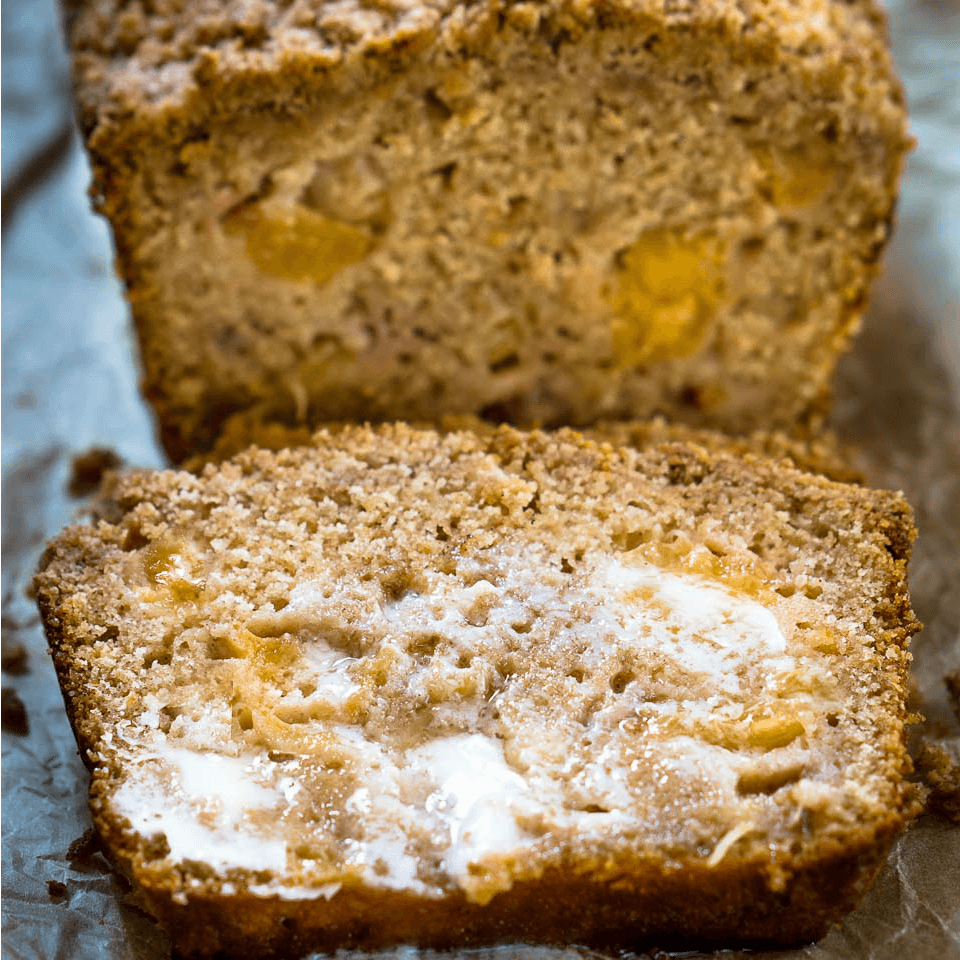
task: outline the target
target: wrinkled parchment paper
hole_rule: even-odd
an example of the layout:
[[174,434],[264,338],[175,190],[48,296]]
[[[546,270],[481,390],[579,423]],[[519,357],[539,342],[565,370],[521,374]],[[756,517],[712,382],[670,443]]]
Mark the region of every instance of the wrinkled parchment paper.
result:
[[[131,465],[162,466],[149,413],[138,396],[136,365],[126,308],[112,271],[110,240],[105,223],[92,215],[85,194],[89,173],[70,120],[68,73],[54,0],[8,0],[2,6],[2,220],[2,533],[3,667],[2,802],[2,955],[5,960],[159,960],[170,957],[170,946],[89,844],[77,843],[91,826],[86,806],[87,779],[72,738],[33,603],[24,593],[44,542],[74,517],[84,502],[67,494],[73,456],[95,447],[111,448]],[[894,48],[910,97],[918,142],[905,182],[899,225],[864,333],[838,373],[835,425],[875,484],[903,489],[915,507],[921,532],[912,567],[913,604],[927,628],[915,639],[914,673],[920,706],[930,720],[924,730],[949,747],[960,747],[960,732],[948,704],[943,674],[960,668],[960,4],[955,0],[895,0],[890,9]],[[817,945],[749,955],[770,960],[945,960],[960,956],[960,827],[927,815],[897,844],[874,889],[855,913]],[[587,950],[505,947],[468,952],[475,960],[603,960]],[[381,956],[395,960],[421,960],[421,951],[405,948]],[[639,956],[673,956],[650,947]],[[741,951],[722,951],[712,956],[745,957]]]

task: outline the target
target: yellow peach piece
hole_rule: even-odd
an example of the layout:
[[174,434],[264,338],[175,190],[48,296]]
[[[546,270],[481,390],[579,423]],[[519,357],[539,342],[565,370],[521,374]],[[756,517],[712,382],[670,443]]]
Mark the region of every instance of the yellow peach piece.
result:
[[270,217],[254,207],[246,207],[231,214],[225,221],[225,232],[229,235],[242,234],[245,240],[247,253],[262,272],[284,279],[298,281],[308,280],[320,285],[325,284],[342,269],[362,260],[372,249],[373,241],[365,230],[355,225],[329,218],[304,208],[287,217]]
[[702,234],[687,239],[679,230],[655,229],[646,232],[619,256],[620,279],[614,302],[615,317],[611,329],[612,345],[616,356],[623,367],[690,354],[699,346],[707,320],[723,291],[722,272],[717,241],[710,235]]
[[768,750],[787,746],[794,740],[805,733],[805,728],[799,720],[788,716],[780,716],[754,720],[750,725],[748,735],[749,744]]

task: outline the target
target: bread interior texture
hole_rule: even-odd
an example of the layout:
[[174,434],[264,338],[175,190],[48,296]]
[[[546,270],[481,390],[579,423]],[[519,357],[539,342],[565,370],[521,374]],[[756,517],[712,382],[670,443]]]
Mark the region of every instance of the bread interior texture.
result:
[[[203,474],[139,474],[120,482],[113,519],[69,533],[38,578],[39,592],[74,724],[94,766],[93,802],[97,825],[161,914],[200,902],[258,901],[267,912],[332,910],[341,927],[322,921],[323,936],[364,943],[397,938],[457,943],[456,930],[396,920],[370,931],[336,912],[337,905],[365,895],[381,910],[396,896],[411,919],[428,904],[461,904],[460,936],[481,940],[518,934],[483,922],[483,913],[563,876],[586,896],[652,904],[647,920],[599,913],[569,926],[587,939],[664,929],[656,889],[685,873],[708,892],[720,877],[752,877],[750,919],[696,913],[691,935],[797,937],[856,902],[911,805],[902,777],[906,640],[914,625],[902,578],[910,524],[900,499],[820,480],[763,460],[744,461],[678,443],[640,453],[589,443],[571,434],[434,435],[398,427],[319,439],[318,450],[248,453]],[[847,852],[859,865],[832,901],[780,928],[769,919],[813,868]],[[550,937],[528,918],[532,937]]]
[[[834,361],[864,311],[867,283],[887,235],[905,140],[899,93],[878,66],[876,17],[861,6],[830,5],[820,28],[794,10],[798,22],[776,39],[719,16],[666,21],[622,10],[579,24],[566,13],[519,4],[436,31],[420,53],[366,53],[319,82],[261,87],[253,81],[212,88],[193,127],[188,109],[172,140],[158,118],[142,161],[115,180],[127,200],[107,196],[141,334],[148,391],[159,406],[166,444],[176,459],[213,441],[224,420],[239,409],[290,422],[372,418],[434,419],[441,413],[470,412],[515,423],[583,425],[599,417],[643,416],[658,411],[737,430],[794,423],[822,406]],[[857,81],[840,54],[863,43]],[[104,163],[117,163],[104,132]]]

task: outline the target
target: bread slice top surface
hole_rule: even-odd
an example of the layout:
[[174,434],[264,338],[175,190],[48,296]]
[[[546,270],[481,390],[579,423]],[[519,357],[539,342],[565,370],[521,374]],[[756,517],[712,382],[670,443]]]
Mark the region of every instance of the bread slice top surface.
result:
[[501,30],[516,31],[554,50],[592,30],[626,29],[663,53],[665,37],[657,31],[680,35],[701,31],[708,47],[723,39],[742,54],[768,63],[781,57],[802,64],[818,97],[833,86],[832,98],[903,108],[903,95],[887,49],[886,20],[882,8],[871,0],[843,3],[832,0],[749,0],[670,4],[655,0],[638,3],[559,0],[534,5],[513,0],[469,4],[438,0],[415,3],[303,0],[292,4],[263,1],[256,4],[202,0],[151,4],[149,10],[129,0],[75,1],[68,3],[68,24],[82,124],[90,133],[100,124],[109,129],[116,120],[135,139],[151,128],[161,137],[218,121],[226,114],[279,108],[296,113],[331,91],[339,96],[387,81],[404,67],[435,58],[454,64],[489,53],[491,37]]
[[118,478],[108,512],[95,524],[70,527],[49,549],[37,578],[38,597],[72,721],[94,774],[95,815],[142,884],[301,898],[328,896],[354,884],[436,898],[455,892],[479,905],[550,868],[609,872],[759,862],[774,889],[825,852],[863,844],[904,821],[910,806],[903,738],[908,636],[915,628],[904,579],[912,531],[909,509],[899,495],[829,482],[767,460],[676,442],[635,451],[592,442],[572,432],[448,434],[395,426],[321,431],[311,446],[273,453],[253,449],[201,474],[136,472]]
[[[749,454],[772,461],[788,460],[788,465],[806,473],[818,474],[833,481],[854,484],[864,483],[863,473],[854,466],[854,456],[831,430],[806,431],[800,434],[779,430],[756,430],[744,435],[731,435],[718,430],[673,423],[662,415],[648,418],[617,421],[605,420],[577,430],[586,440],[639,450],[671,443],[692,443],[707,450],[738,456]],[[294,425],[260,419],[253,410],[233,415],[225,421],[214,446],[208,451],[193,455],[178,466],[197,474],[208,464],[223,462],[252,447],[275,451],[311,444],[316,430],[304,424]],[[498,425],[473,415],[446,415],[436,423],[413,423],[415,428],[436,430],[441,433],[460,432],[488,435],[497,432]],[[327,423],[327,429],[342,429],[343,423]]]

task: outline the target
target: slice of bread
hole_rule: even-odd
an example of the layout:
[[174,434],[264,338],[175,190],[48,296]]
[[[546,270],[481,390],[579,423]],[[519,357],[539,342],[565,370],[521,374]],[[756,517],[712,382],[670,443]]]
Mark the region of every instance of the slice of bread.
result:
[[142,347],[145,391],[157,409],[164,445],[175,462],[210,446],[229,417],[243,411],[286,423],[374,419],[434,420],[442,413],[470,412],[513,423],[559,425],[660,413],[738,431],[793,424],[823,408],[834,363],[865,308],[867,287],[889,230],[907,138],[905,109],[888,54],[882,15],[871,0],[567,0],[446,3],[190,0],[170,5],[105,0],[77,3],[71,29],[81,121],[92,153],[95,204],[110,220]]
[[139,471],[117,477],[101,518],[68,528],[46,552],[34,584],[70,718],[92,775],[91,808],[104,844],[184,954],[291,958],[299,951],[408,942],[436,946],[511,941],[616,943],[653,935],[719,941],[812,939],[857,904],[914,808],[903,743],[908,638],[915,628],[904,575],[914,529],[901,495],[835,483],[763,458],[678,441],[631,451],[593,442],[573,432],[437,433],[398,426],[319,432],[311,445],[279,452],[252,450],[197,474]]

